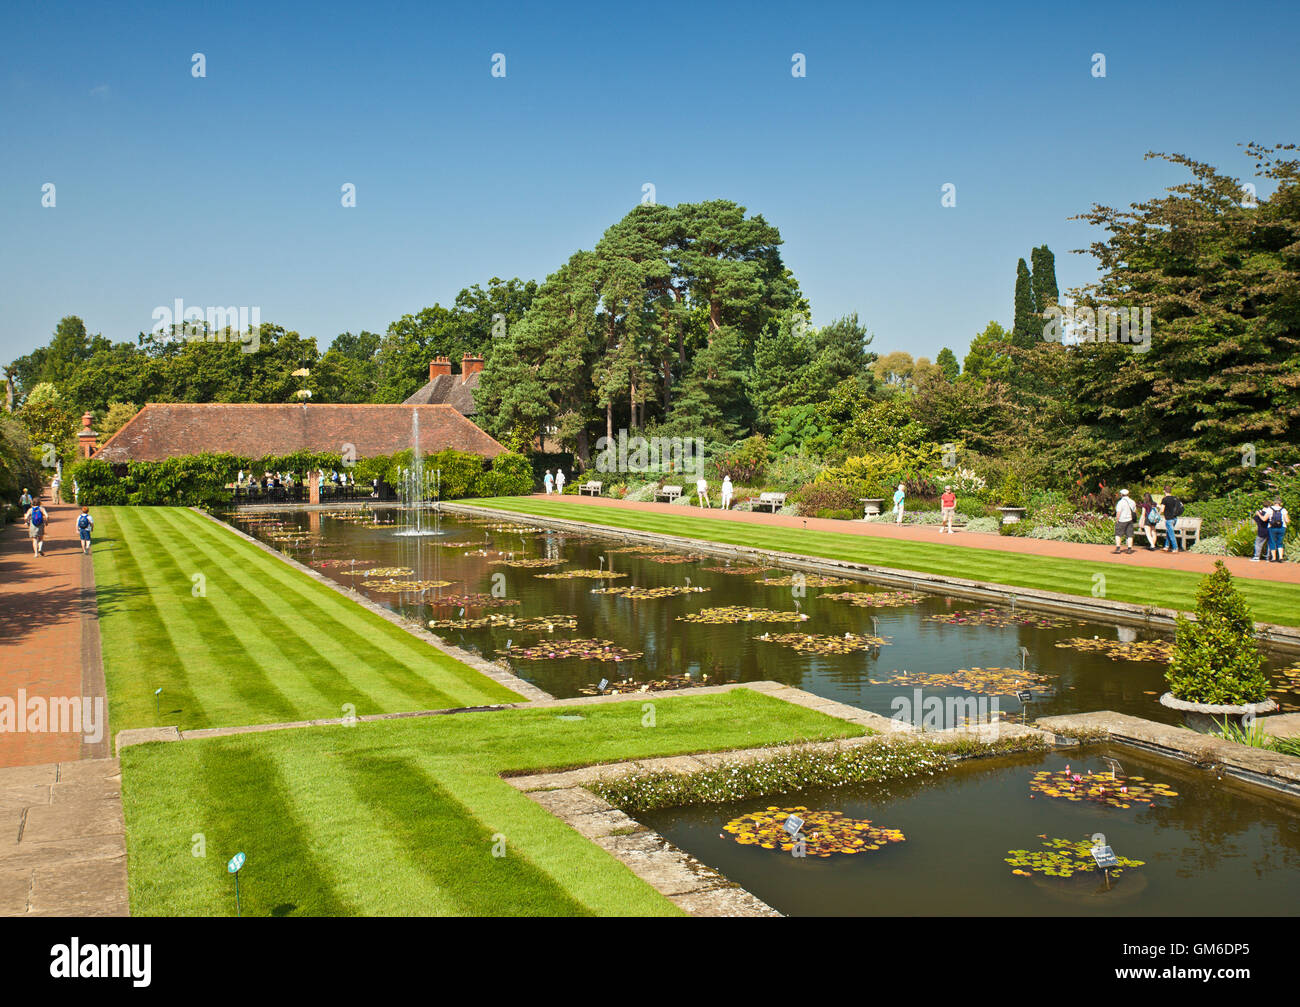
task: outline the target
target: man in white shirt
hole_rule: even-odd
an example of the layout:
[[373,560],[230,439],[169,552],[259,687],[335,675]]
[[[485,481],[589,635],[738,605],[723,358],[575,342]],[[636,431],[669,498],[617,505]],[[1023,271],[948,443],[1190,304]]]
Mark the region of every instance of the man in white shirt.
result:
[[725,475],[723,480],[721,490],[721,507],[725,510],[729,510],[731,505],[733,494],[733,486],[729,475]]
[[1128,489],[1122,489],[1115,509],[1115,547],[1113,551],[1116,555],[1121,553],[1121,539],[1127,539],[1127,553],[1133,553],[1134,526],[1137,510],[1137,506],[1130,496]]
[[562,495],[565,482],[566,481],[564,473],[562,469],[557,469],[555,477],[556,494]]

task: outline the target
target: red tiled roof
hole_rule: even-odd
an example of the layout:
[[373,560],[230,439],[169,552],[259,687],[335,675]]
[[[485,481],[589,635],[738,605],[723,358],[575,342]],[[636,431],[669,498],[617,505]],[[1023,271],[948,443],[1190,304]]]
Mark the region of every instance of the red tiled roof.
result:
[[437,375],[404,401],[403,405],[445,404],[453,407],[466,416],[473,416],[476,411],[473,393],[479,382],[482,372],[474,371],[467,378],[462,374],[451,374]]
[[252,458],[293,453],[300,450],[341,453],[344,444],[353,444],[358,457],[392,454],[411,446],[413,413],[418,409],[422,452],[427,454],[449,448],[493,458],[507,449],[450,405],[362,404],[149,403],[104,444],[93,457],[113,462],[157,460],[198,453],[230,453]]

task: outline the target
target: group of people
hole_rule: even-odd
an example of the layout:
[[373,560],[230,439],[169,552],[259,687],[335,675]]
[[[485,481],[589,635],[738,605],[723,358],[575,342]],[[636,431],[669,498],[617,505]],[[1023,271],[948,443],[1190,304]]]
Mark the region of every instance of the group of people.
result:
[[[1158,501],[1148,492],[1140,502],[1135,500],[1127,489],[1122,489],[1115,510],[1115,553],[1132,553],[1136,529],[1145,536],[1150,551],[1157,551],[1159,531],[1164,530],[1165,542],[1162,551],[1175,553],[1181,550],[1177,524],[1184,513],[1184,503],[1167,486]],[[1279,497],[1270,504],[1263,505],[1252,515],[1256,528],[1253,561],[1283,562],[1285,558],[1284,540],[1290,524],[1289,513]]]
[[[28,536],[32,543],[34,557],[43,557],[46,530],[50,521],[49,513],[43,506],[39,498],[31,495],[27,488],[23,488],[19,503],[24,512],[24,519],[28,528]],[[81,511],[76,520],[76,524],[83,554],[88,555],[91,549],[91,533],[93,529],[94,520],[87,506],[82,506]],[[60,502],[56,496],[55,503]]]
[[551,495],[553,492],[557,494],[562,494],[566,478],[562,468],[557,470],[554,474],[548,469],[545,473],[543,481],[546,495]]
[[[734,488],[729,475],[725,475],[722,481],[720,491],[720,508],[730,511],[734,496]],[[711,507],[708,481],[701,475],[696,482],[696,490],[697,504],[706,509]]]

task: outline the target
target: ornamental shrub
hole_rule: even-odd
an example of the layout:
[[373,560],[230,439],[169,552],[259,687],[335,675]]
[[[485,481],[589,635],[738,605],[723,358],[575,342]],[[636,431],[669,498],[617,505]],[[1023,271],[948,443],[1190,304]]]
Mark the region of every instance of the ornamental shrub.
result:
[[1268,679],[1262,668],[1263,659],[1255,639],[1253,617],[1222,560],[1216,562],[1215,570],[1203,579],[1197,592],[1195,621],[1179,614],[1174,652],[1165,676],[1173,697],[1189,702],[1237,705],[1262,702],[1267,698]]

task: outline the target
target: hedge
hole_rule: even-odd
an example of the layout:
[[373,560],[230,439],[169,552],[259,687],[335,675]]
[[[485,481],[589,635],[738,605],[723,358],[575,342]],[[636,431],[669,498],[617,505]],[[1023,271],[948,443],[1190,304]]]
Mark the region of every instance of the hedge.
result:
[[[77,482],[79,501],[85,505],[179,506],[222,507],[231,501],[229,486],[240,470],[253,474],[268,471],[292,472],[301,475],[309,471],[343,469],[342,458],[337,454],[301,452],[291,455],[253,459],[230,454],[203,454],[174,457],[163,461],[115,463],[94,459],[75,463],[67,474]],[[431,491],[440,472],[440,499],[489,496],[526,495],[534,490],[530,461],[512,452],[499,455],[486,466],[484,457],[450,449],[425,457],[424,468]],[[369,483],[376,478],[393,486],[400,485],[399,471],[411,463],[410,449],[396,454],[359,459],[351,469],[356,483]]]

